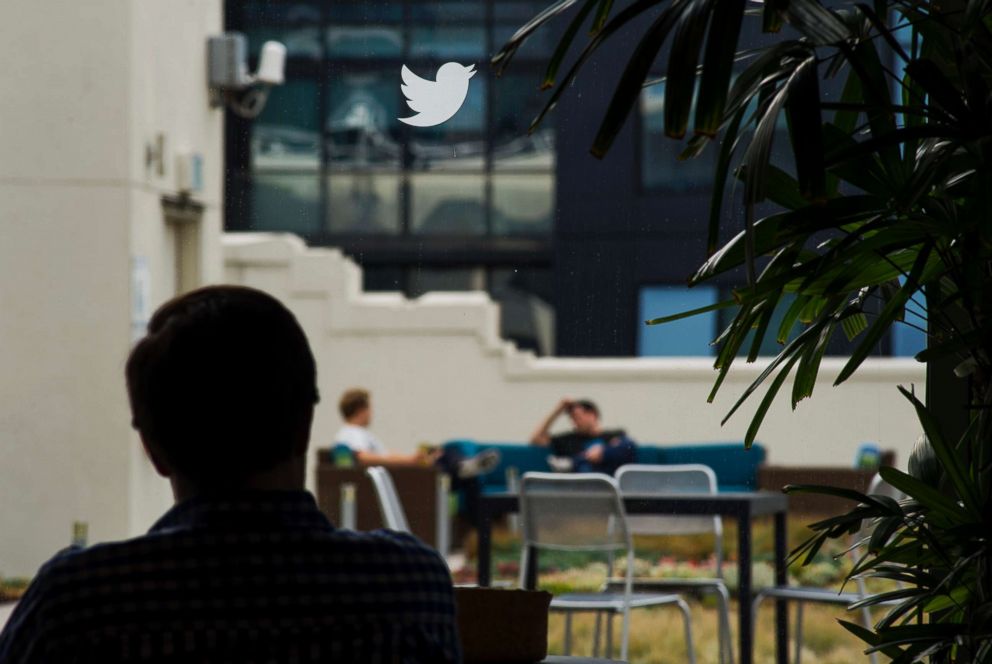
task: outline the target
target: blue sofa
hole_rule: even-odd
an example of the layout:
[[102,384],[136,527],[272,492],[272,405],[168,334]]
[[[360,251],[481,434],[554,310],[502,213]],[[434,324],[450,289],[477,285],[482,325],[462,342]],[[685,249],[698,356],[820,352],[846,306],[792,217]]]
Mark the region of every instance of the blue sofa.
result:
[[[707,465],[715,471],[720,492],[757,490],[758,467],[766,460],[765,448],[756,442],[748,451],[741,441],[674,445],[638,444],[637,462],[647,464],[680,464],[697,463]],[[515,468],[519,476],[532,471],[549,472],[547,460],[549,452],[547,448],[528,444],[501,442],[485,442],[466,439],[447,441],[443,446],[457,448],[462,455],[471,456],[486,448],[497,448],[501,454],[501,461],[498,467],[480,478],[482,492],[487,493],[506,490],[507,468]]]

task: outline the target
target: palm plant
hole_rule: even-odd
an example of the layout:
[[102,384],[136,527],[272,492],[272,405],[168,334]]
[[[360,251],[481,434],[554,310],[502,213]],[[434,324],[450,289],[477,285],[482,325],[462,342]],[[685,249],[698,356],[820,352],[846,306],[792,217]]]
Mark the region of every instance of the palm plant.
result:
[[[992,661],[992,316],[992,169],[992,11],[987,0],[876,0],[871,4],[842,0],[826,8],[815,0],[769,0],[749,7],[747,0],[634,0],[617,7],[612,0],[558,0],[518,30],[492,60],[499,74],[533,32],[558,19],[567,20],[541,85],[551,94],[531,129],[540,124],[592,55],[623,30],[642,28],[590,149],[594,157],[605,155],[639,98],[662,51],[669,41],[663,113],[666,136],[686,142],[681,158],[692,158],[709,149],[718,152],[708,227],[707,254],[689,281],[691,286],[727,274],[740,276],[732,298],[707,308],[655,318],[654,325],[719,308],[736,308],[733,320],[716,338],[718,372],[710,401],[738,356],[754,362],[765,338],[773,334],[782,348],[726,415],[730,417],[759,388],[766,388],[745,437],[750,446],[769,406],[792,375],[791,405],[811,396],[826,347],[837,334],[845,334],[854,347],[835,384],[849,379],[895,323],[925,330],[929,346],[916,357],[929,368],[949,363],[968,386],[966,402],[938,413],[904,390],[916,409],[928,441],[911,459],[909,473],[883,468],[884,478],[909,496],[905,502],[835,490],[859,503],[851,512],[813,525],[816,534],[793,554],[808,561],[825,540],[857,531],[863,519],[878,519],[867,554],[852,573],[898,579],[905,587],[865,601],[902,600],[870,632],[849,624],[869,645],[899,661]],[[730,181],[740,185],[744,200],[743,229],[720,247]],[[772,143],[781,117],[787,124],[794,175],[772,161]],[[768,33],[763,46],[744,50],[741,35],[752,20]],[[957,437],[956,412],[966,413],[965,435]],[[832,85],[842,90],[835,100],[822,91]],[[577,46],[586,25],[589,38]]]

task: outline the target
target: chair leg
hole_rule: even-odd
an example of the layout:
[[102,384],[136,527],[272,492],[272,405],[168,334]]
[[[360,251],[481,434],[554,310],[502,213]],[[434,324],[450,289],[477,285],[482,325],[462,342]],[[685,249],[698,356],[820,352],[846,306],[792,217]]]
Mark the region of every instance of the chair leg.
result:
[[593,638],[593,648],[592,657],[599,657],[600,647],[600,633],[602,625],[603,612],[598,610],[595,614],[595,626]]
[[[862,617],[863,623],[866,629],[871,630],[872,628],[872,616],[869,607],[862,607]],[[870,655],[870,660],[871,664],[878,664],[877,652],[872,652]]]
[[564,651],[563,655],[567,656],[571,654],[571,637],[572,615],[572,611],[565,611],[565,629],[563,649]]
[[691,620],[691,615],[688,606],[684,600],[678,599],[677,604],[683,615],[684,627],[686,644],[689,664],[695,664],[695,655],[692,641]]
[[755,644],[757,618],[759,609],[761,602],[765,599],[765,595],[760,592],[756,594],[752,604],[752,618],[751,622],[752,626],[752,644]]
[[800,664],[803,638],[803,614],[804,602],[800,601],[797,601],[796,621],[795,630],[795,664]]
[[726,588],[721,586],[716,586],[716,593],[718,598],[720,615],[719,614],[720,626],[720,660],[721,664],[734,664],[734,646],[730,629],[729,608],[729,594]]
[[613,620],[614,616],[612,612],[607,612],[606,617],[606,637],[605,656],[608,658],[612,657],[613,651]]
[[622,618],[621,653],[621,661],[628,662],[629,643],[630,623],[630,611],[629,607],[623,612]]

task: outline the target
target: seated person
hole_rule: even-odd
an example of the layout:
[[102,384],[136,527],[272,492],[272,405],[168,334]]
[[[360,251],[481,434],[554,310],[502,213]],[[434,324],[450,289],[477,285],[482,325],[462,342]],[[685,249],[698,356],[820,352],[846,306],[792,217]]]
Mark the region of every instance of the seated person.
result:
[[175,503],[144,536],[62,551],[43,566],[0,634],[0,660],[6,664],[34,662],[381,662],[460,662],[451,579],[443,558],[411,536],[387,531],[364,533],[337,530],[319,510],[313,496],[304,489],[305,462],[317,392],[315,361],[303,331],[291,312],[271,296],[250,288],[218,286],[196,290],[166,303],[152,316],[146,336],[133,348],[125,368],[134,426],[156,470],[171,483]]
[[477,477],[492,470],[499,464],[500,454],[498,450],[488,449],[466,459],[458,450],[445,448],[421,449],[412,454],[393,453],[388,451],[383,444],[368,428],[371,423],[372,413],[369,391],[359,388],[346,390],[339,402],[339,410],[345,423],[335,436],[335,445],[346,445],[361,465],[433,465],[450,477],[452,491],[460,493],[463,498],[464,513],[474,526],[481,489]]
[[467,459],[456,451],[440,448],[419,450],[412,454],[390,453],[384,445],[369,429],[372,418],[371,398],[368,390],[354,387],[344,392],[339,401],[339,411],[345,423],[335,435],[334,444],[347,446],[361,465],[433,465],[452,476],[452,487],[461,488],[460,480],[467,480],[490,471],[498,465],[500,458],[499,450],[491,449],[485,450]]
[[[531,437],[531,444],[549,447],[552,453],[548,461],[553,470],[560,472],[599,472],[612,475],[622,465],[636,462],[636,444],[621,430],[604,430],[600,423],[600,411],[592,401],[563,398],[547,417],[543,420]],[[573,431],[556,435],[549,434],[554,421],[566,411],[572,420]]]

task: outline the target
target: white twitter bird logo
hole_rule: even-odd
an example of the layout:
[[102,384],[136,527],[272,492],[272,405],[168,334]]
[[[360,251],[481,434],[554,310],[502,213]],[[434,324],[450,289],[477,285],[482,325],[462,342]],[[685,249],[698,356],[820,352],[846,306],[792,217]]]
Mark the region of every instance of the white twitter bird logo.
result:
[[468,93],[469,79],[476,74],[475,65],[464,66],[456,62],[450,62],[441,66],[436,75],[436,82],[419,77],[403,64],[401,71],[402,81],[401,89],[411,110],[418,114],[405,118],[398,118],[401,122],[418,127],[429,127],[438,125],[450,119],[461,107]]

